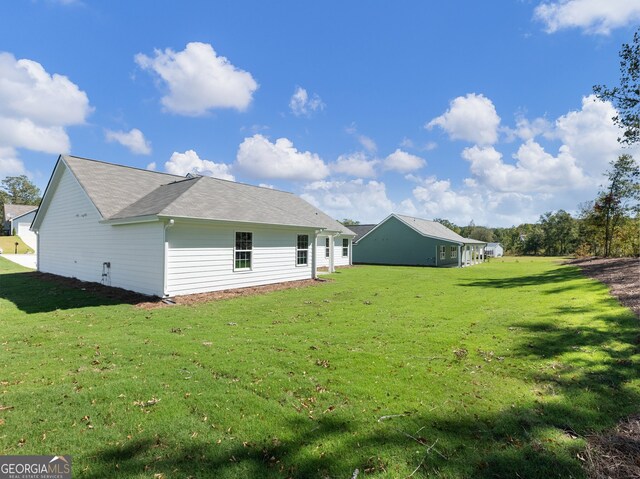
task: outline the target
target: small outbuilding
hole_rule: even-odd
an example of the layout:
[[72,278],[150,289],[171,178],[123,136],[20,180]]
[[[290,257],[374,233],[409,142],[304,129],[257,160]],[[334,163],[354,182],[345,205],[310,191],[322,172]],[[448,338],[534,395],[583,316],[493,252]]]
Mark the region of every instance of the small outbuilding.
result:
[[[208,177],[190,175],[184,177],[64,155],[59,157],[32,226],[38,237],[38,267],[40,271],[118,287],[146,294],[165,297],[315,278],[321,257],[330,271],[338,264],[351,264],[351,241],[355,234],[311,204],[291,193]],[[321,252],[318,244],[327,245]]]
[[487,243],[486,247],[485,248],[485,253],[486,257],[502,257],[504,254],[504,250],[501,244],[499,243],[495,243],[491,242],[493,243]]
[[366,264],[406,265],[417,266],[468,266],[483,261],[485,242],[462,237],[440,223],[423,219],[403,215],[391,214],[377,225],[371,228],[361,236],[357,236],[353,246],[353,263]]
[[14,234],[18,236],[31,248],[35,250],[37,246],[37,240],[36,236],[30,229],[31,224],[36,214],[38,207],[33,205],[20,205],[7,203],[3,205],[4,209],[4,218],[3,225],[5,234],[10,235]]

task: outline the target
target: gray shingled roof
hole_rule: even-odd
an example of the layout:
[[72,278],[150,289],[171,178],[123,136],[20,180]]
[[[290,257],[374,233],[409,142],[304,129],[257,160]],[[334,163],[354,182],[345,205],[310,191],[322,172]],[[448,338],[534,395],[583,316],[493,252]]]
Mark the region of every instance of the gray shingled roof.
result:
[[484,242],[469,238],[465,238],[438,222],[402,215],[394,215],[396,216],[414,229],[423,235],[451,241],[466,244],[487,244]]
[[38,209],[38,206],[30,205],[21,205],[5,203],[4,206],[4,221],[8,221],[31,212]]
[[351,225],[350,224],[349,229],[353,231],[356,235],[353,241],[355,243],[363,236],[373,229],[377,225],[373,224],[368,224],[366,225]]
[[146,216],[176,217],[322,228],[350,235],[354,233],[318,209],[292,193],[208,177],[193,177],[187,178],[69,156],[63,156],[64,160],[105,219],[125,219]]

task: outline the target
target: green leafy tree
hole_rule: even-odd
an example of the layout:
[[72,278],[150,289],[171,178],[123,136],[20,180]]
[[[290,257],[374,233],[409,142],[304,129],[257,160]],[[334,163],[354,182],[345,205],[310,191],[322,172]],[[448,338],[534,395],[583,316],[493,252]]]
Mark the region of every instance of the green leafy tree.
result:
[[546,255],[564,255],[574,251],[576,244],[577,237],[576,232],[576,223],[572,216],[564,210],[558,210],[556,213],[548,212],[541,216],[539,221],[544,235],[543,243]]
[[611,162],[611,168],[608,173],[609,183],[605,190],[601,191],[594,204],[594,219],[596,223],[602,230],[604,238],[604,257],[612,255],[612,248],[617,229],[626,217],[637,216],[640,212],[640,169],[632,156],[626,154],[621,156],[615,161]]
[[4,203],[31,205],[39,205],[41,200],[39,188],[34,185],[24,174],[19,176],[5,177],[0,183],[0,222],[4,215]]
[[458,234],[460,234],[461,229],[458,226],[446,219],[440,218],[435,218],[433,221],[441,224]]
[[346,218],[339,222],[345,226],[347,226],[360,225],[360,221],[355,220]]
[[632,44],[623,44],[620,53],[620,85],[612,88],[602,85],[595,85],[593,89],[597,97],[604,101],[611,101],[619,112],[613,119],[615,123],[624,129],[623,137],[618,139],[619,142],[631,145],[640,141],[640,28],[635,32]]

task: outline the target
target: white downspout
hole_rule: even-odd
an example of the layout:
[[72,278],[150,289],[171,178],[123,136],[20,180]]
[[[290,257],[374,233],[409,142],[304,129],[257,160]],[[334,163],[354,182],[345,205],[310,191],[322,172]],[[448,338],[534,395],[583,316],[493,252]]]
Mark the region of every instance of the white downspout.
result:
[[36,262],[37,260],[36,269],[37,271],[41,271],[40,266],[40,244],[39,229],[35,231],[37,241]]
[[174,219],[169,219],[169,221],[164,225],[163,230],[163,297],[169,297],[168,290],[168,248],[169,250],[166,232],[168,228],[173,226],[175,223]]
[[334,240],[334,235],[329,235],[329,247],[330,245],[329,252],[329,272],[334,274],[335,270],[335,262],[334,258],[335,254],[334,249],[335,249]]
[[318,248],[317,241],[317,237],[318,231],[314,231],[313,236],[312,234],[313,239],[312,244],[313,244],[312,257],[312,262],[311,266],[312,270],[312,279],[317,279],[317,252]]

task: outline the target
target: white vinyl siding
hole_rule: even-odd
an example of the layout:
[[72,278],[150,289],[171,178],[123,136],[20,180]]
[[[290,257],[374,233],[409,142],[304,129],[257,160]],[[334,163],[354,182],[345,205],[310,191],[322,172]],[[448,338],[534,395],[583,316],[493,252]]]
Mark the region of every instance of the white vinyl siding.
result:
[[92,282],[102,282],[103,263],[110,262],[108,281],[110,285],[146,294],[161,296],[163,292],[163,226],[160,222],[118,226],[99,224],[101,217],[80,186],[76,179],[64,166],[60,164],[65,169],[57,185],[50,185],[52,195],[50,203],[39,229],[40,248],[38,254],[38,269],[41,271]]
[[252,264],[250,270],[234,270],[234,261],[235,233],[239,231],[248,231],[247,226],[228,224],[208,224],[176,220],[175,225],[167,230],[168,249],[167,286],[169,296],[215,291],[290,281],[308,279],[312,277],[311,265],[296,266],[297,235],[300,232],[286,227],[276,227],[252,225],[250,229],[252,233]]
[[[335,236],[333,244],[334,260],[334,266],[349,266],[351,263],[351,256],[343,256],[343,236]],[[316,257],[317,267],[329,267],[329,258],[325,256],[325,247],[328,236],[319,235],[317,238],[317,253]],[[351,239],[347,238],[349,242],[349,251],[351,244]]]

